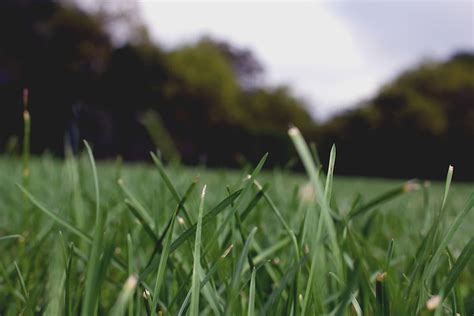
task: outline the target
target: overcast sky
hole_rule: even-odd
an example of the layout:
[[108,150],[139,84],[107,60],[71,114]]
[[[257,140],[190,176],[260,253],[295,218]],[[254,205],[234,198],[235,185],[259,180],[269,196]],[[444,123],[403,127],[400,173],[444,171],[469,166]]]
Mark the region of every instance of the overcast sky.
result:
[[153,38],[162,46],[171,48],[182,43],[194,40],[204,35],[210,35],[233,43],[238,46],[251,49],[266,69],[266,82],[270,84],[287,84],[292,87],[296,95],[305,99],[316,117],[323,119],[360,101],[371,96],[385,83],[396,76],[399,72],[427,58],[443,59],[460,49],[474,50],[474,1],[337,1],[285,2],[263,1],[222,1],[218,2],[139,0],[139,8]]

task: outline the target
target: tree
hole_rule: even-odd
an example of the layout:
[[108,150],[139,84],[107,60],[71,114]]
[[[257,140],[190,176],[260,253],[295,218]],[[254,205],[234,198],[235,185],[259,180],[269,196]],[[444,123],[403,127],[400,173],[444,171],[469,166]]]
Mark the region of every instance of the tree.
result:
[[0,39],[2,43],[0,55],[0,99],[3,105],[0,110],[0,147],[11,134],[21,135],[21,116],[20,91],[25,87],[29,88],[31,97],[32,127],[32,148],[34,152],[40,152],[48,148],[58,153],[62,153],[64,134],[72,114],[72,106],[90,97],[93,83],[107,65],[108,57],[112,48],[108,36],[99,22],[84,12],[72,6],[64,6],[54,1],[42,0],[38,1],[28,0],[20,1],[6,0],[0,2]]
[[327,151],[331,142],[337,142],[342,158],[338,160],[339,170],[349,173],[366,174],[399,177],[411,176],[432,177],[443,177],[443,171],[448,164],[452,164],[458,169],[457,176],[462,179],[474,179],[474,152],[471,147],[474,142],[474,128],[472,123],[474,119],[474,55],[470,53],[460,53],[444,62],[428,62],[403,73],[396,79],[382,88],[378,95],[361,107],[343,114],[335,118],[324,127],[325,133],[322,142]]

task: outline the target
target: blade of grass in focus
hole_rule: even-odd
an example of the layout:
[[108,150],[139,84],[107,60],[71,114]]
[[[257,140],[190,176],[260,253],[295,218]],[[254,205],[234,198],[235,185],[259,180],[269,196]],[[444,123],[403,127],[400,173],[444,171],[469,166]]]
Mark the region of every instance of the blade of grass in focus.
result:
[[193,274],[192,279],[191,292],[190,315],[195,316],[199,315],[199,300],[201,284],[201,266],[200,262],[201,258],[201,236],[203,217],[204,203],[206,191],[206,186],[202,188],[201,199],[199,206],[198,222],[197,223],[194,250]]

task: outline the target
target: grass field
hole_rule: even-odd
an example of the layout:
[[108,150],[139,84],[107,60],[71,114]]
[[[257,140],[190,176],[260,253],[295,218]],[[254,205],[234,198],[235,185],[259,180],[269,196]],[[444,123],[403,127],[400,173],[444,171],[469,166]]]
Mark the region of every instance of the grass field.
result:
[[310,159],[300,139],[293,135],[309,175],[295,174],[279,169],[259,172],[259,166],[238,171],[191,168],[173,165],[163,168],[158,159],[155,164],[123,165],[119,162],[97,163],[97,177],[93,161],[86,154],[77,160],[59,161],[47,156],[31,159],[27,177],[22,179],[21,160],[0,157],[0,315],[36,314],[63,315],[156,315],[155,310],[162,314],[217,315],[417,315],[470,315],[474,314],[474,239],[473,184],[418,183],[393,180],[333,177],[331,161],[326,177]]

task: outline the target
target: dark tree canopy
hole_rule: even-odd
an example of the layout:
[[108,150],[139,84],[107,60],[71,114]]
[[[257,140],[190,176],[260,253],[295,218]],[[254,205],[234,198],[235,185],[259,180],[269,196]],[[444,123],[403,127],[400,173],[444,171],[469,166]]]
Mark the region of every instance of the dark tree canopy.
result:
[[[474,151],[473,147],[474,139],[474,54],[466,52],[455,55],[446,62],[433,62],[425,63],[414,69],[405,72],[392,82],[383,87],[377,96],[361,107],[342,114],[331,121],[325,128],[326,133],[323,142],[327,148],[331,142],[337,143],[342,151],[338,162],[344,173],[355,169],[355,164],[375,175],[388,175],[396,177],[406,177],[413,175],[432,178],[435,171],[440,178],[447,165],[452,164],[457,168],[458,178],[474,179]],[[386,168],[395,163],[397,167]],[[393,170],[390,174],[382,170]]]
[[[125,160],[146,160],[149,151],[159,148],[165,158],[178,157],[184,162],[194,164],[204,162],[212,166],[235,166],[245,161],[255,162],[266,152],[270,153],[269,165],[285,165],[295,154],[286,134],[289,124],[298,126],[308,140],[316,142],[322,157],[327,157],[331,145],[335,142],[338,148],[337,170],[339,174],[409,177],[413,176],[441,178],[448,164],[455,164],[459,178],[473,179],[474,109],[474,56],[472,52],[459,52],[445,62],[427,62],[405,72],[392,82],[386,84],[374,98],[350,111],[342,113],[323,125],[318,124],[310,117],[306,103],[294,96],[289,87],[262,85],[263,67],[251,51],[209,36],[167,51],[150,41],[146,30],[132,10],[90,13],[68,4],[50,0],[2,0],[0,4],[0,151],[15,152],[22,134],[22,117],[21,90],[26,87],[30,92],[30,108],[32,119],[32,152],[38,154],[48,150],[57,155],[63,155],[65,142],[78,151],[84,138],[94,143],[97,158],[113,158],[120,154]],[[118,24],[125,35],[118,40],[119,34],[110,30]]]

